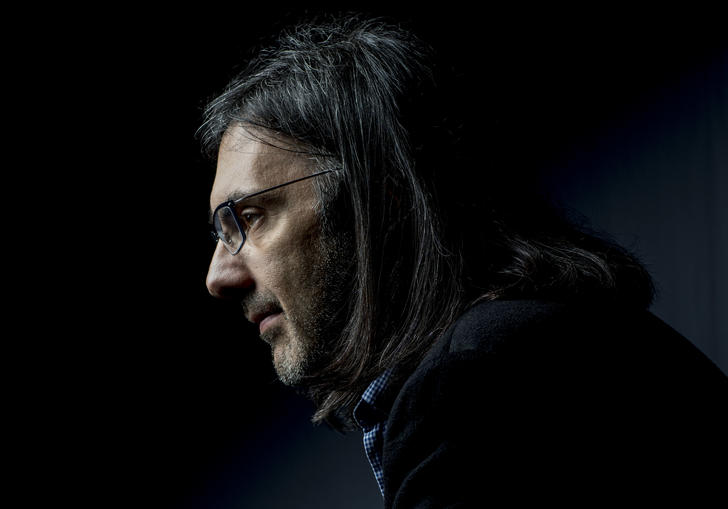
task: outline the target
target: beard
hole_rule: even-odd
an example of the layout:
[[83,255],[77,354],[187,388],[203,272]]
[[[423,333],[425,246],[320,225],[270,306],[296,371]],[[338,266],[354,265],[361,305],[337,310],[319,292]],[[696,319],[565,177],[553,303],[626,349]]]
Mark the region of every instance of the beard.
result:
[[[353,251],[347,236],[321,235],[318,244],[318,263],[304,269],[310,272],[308,290],[293,297],[296,306],[291,306],[282,316],[278,323],[267,328],[260,336],[271,346],[272,362],[278,378],[284,385],[303,388],[330,362],[348,315],[348,309],[353,261]],[[252,294],[244,303],[244,307],[251,306],[257,309],[283,310],[273,293],[265,292]]]

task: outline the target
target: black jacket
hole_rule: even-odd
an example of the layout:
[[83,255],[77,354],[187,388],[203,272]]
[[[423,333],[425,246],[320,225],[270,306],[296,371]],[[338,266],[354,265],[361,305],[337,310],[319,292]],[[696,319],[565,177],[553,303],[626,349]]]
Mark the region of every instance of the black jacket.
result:
[[592,502],[663,498],[694,493],[706,494],[726,484],[726,455],[728,378],[685,338],[647,311],[633,311],[606,304],[577,305],[532,301],[498,301],[478,304],[465,313],[434,345],[418,368],[400,385],[390,388],[392,405],[387,421],[383,450],[386,508],[490,507],[500,502]]

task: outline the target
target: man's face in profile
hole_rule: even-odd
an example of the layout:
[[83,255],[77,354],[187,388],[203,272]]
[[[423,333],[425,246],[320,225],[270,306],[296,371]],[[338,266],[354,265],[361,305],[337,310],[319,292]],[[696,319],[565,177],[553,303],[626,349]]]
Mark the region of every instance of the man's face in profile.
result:
[[[342,304],[343,282],[351,255],[347,255],[335,239],[324,238],[316,209],[318,202],[312,180],[308,179],[237,202],[234,210],[247,237],[242,249],[234,256],[218,241],[207,276],[207,286],[213,296],[240,300],[247,320],[258,325],[260,336],[271,346],[275,370],[284,384],[295,385],[317,368],[330,352],[328,347],[339,331],[333,330],[332,318]],[[316,168],[304,154],[297,153],[294,146],[260,131],[251,131],[235,125],[226,132],[219,151],[216,175],[210,198],[212,211],[221,203],[316,173]]]

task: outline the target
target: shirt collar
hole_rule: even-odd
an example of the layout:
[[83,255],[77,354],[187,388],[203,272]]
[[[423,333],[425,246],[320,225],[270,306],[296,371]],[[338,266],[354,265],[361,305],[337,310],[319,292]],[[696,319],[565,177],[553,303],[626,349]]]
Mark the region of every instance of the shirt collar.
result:
[[392,370],[388,369],[370,383],[362,395],[360,401],[356,406],[353,413],[354,418],[358,425],[364,430],[370,429],[377,424],[385,420],[388,416],[389,408],[388,402],[386,399],[388,385],[392,376]]

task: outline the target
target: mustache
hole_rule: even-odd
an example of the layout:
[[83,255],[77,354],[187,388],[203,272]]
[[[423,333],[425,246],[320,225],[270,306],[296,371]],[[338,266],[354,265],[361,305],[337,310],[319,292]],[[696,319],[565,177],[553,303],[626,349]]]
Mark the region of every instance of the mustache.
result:
[[255,315],[268,314],[282,310],[279,302],[273,295],[260,293],[249,293],[242,298],[240,302],[246,317],[250,320],[251,317]]

